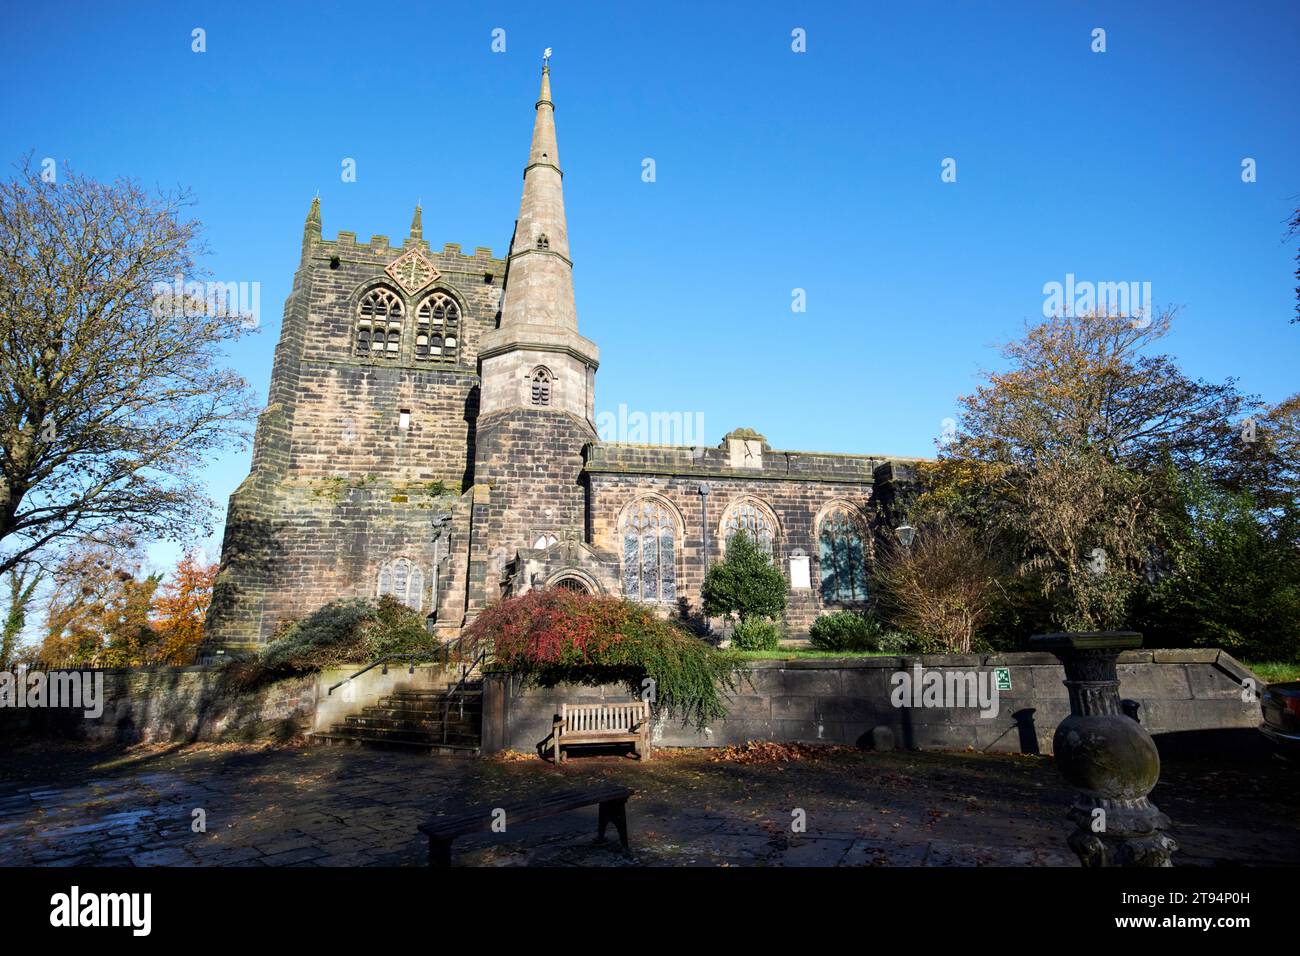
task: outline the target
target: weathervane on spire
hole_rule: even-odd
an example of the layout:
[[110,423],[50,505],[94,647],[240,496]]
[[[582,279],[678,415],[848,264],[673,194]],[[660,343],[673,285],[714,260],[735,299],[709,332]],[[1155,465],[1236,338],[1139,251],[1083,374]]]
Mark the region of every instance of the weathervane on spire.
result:
[[549,68],[549,60],[552,55],[552,48],[548,47],[544,51],[543,61],[544,63],[544,68]]

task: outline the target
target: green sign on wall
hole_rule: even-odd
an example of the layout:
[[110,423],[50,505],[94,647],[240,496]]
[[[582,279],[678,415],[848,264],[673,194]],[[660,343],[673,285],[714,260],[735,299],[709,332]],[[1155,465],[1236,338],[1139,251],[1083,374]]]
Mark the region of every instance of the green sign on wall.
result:
[[1008,667],[995,668],[996,687],[1000,691],[1011,691],[1012,685],[1010,671]]

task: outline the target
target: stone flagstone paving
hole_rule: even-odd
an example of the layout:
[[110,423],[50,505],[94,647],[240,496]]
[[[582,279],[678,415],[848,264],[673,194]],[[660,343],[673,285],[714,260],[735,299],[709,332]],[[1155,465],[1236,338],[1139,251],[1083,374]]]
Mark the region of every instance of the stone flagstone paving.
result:
[[[633,851],[626,857],[611,844],[594,845],[595,807],[456,841],[454,865],[749,866],[999,866],[1077,865],[1066,846],[1068,793],[1047,758],[963,754],[808,751],[821,756],[788,761],[719,760],[716,751],[661,751],[646,765],[622,756],[577,757],[560,768],[523,755],[494,759],[452,758],[347,748],[307,748],[207,744],[106,749],[52,742],[0,749],[0,865],[185,866],[311,866],[425,865],[425,844],[415,827],[433,812],[509,800],[598,780],[619,781],[638,790],[627,806]],[[1174,861],[1191,865],[1300,863],[1300,811],[1296,770],[1277,763],[1244,764],[1167,763],[1155,800],[1172,818],[1182,851]],[[796,808],[806,813],[806,833],[791,832]],[[206,812],[206,833],[191,829],[196,808]]]

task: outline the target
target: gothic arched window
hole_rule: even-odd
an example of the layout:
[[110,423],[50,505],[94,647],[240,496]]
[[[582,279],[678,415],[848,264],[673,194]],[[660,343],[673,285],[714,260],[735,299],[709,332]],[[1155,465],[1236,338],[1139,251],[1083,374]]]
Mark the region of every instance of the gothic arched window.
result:
[[823,516],[818,531],[822,601],[837,603],[853,603],[865,601],[868,597],[867,576],[867,562],[868,548],[865,530],[860,520],[845,507],[837,506]]
[[568,591],[577,594],[591,594],[590,589],[582,579],[576,576],[569,575],[560,578],[552,584],[552,588]]
[[743,501],[730,507],[724,516],[722,534],[724,549],[739,531],[744,531],[757,546],[769,555],[774,555],[774,544],[776,536],[774,522],[769,512],[753,501]]
[[360,300],[356,327],[356,354],[364,356],[398,358],[401,345],[403,308],[401,299],[389,289],[378,287],[367,292]]
[[531,404],[537,406],[549,406],[551,402],[551,392],[552,380],[550,372],[542,366],[534,370],[531,379]]
[[673,602],[677,600],[676,581],[676,540],[678,524],[671,510],[659,501],[647,498],[636,502],[627,510],[620,530],[623,542],[623,591],[625,596],[634,600],[649,602]]
[[381,566],[378,577],[377,596],[390,595],[416,612],[422,610],[423,596],[423,571],[406,558],[398,558]]
[[417,360],[455,362],[459,336],[460,310],[456,301],[446,293],[437,292],[425,300],[418,308],[414,355]]

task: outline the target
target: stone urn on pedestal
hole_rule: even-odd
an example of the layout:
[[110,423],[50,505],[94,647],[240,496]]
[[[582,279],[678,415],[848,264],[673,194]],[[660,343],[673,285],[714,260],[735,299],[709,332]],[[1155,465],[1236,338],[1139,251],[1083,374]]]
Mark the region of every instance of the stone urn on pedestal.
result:
[[1154,741],[1138,721],[1124,714],[1120,699],[1116,660],[1122,651],[1140,648],[1143,638],[1136,632],[1080,632],[1033,636],[1029,647],[1053,653],[1064,666],[1071,712],[1056,729],[1052,744],[1058,770],[1079,792],[1067,815],[1077,826],[1067,841],[1085,866],[1168,867],[1177,843],[1164,832],[1170,822],[1147,797],[1160,778],[1160,757]]

